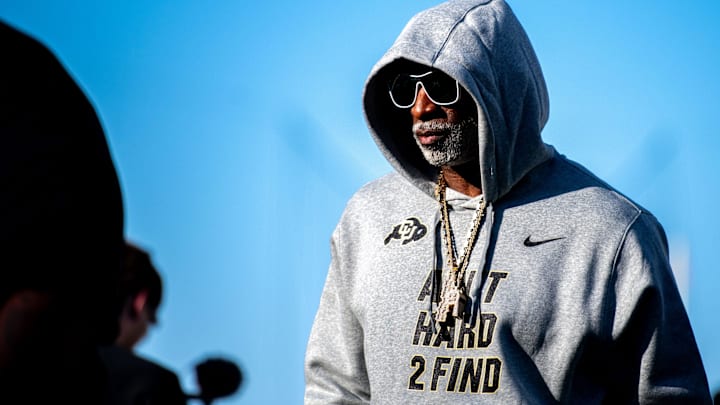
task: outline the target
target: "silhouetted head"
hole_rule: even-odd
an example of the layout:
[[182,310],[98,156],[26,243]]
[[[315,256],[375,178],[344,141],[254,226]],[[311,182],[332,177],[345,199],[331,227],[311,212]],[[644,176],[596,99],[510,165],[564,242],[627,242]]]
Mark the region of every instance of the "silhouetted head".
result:
[[120,333],[115,343],[130,350],[145,336],[149,327],[157,322],[157,311],[162,299],[162,282],[159,274],[153,264],[148,253],[135,245],[128,243],[126,247],[125,263],[120,284],[120,291],[124,305],[120,320]]
[[39,42],[0,22],[0,195],[0,312],[3,316],[0,328],[4,352],[11,354],[4,357],[0,387],[4,403],[97,403],[102,396],[103,376],[95,350],[97,343],[111,343],[116,337],[119,308],[116,295],[124,245],[122,200],[119,182],[102,128],[94,109],[84,94],[53,54]]
[[25,289],[50,292],[57,297],[59,305],[77,309],[72,316],[92,318],[99,341],[112,341],[117,331],[113,317],[117,317],[117,310],[108,307],[114,300],[113,294],[120,268],[124,241],[122,197],[119,183],[103,130],[93,107],[84,94],[51,52],[37,41],[0,22],[0,169],[0,256],[3,262],[0,278],[0,304],[14,292]]

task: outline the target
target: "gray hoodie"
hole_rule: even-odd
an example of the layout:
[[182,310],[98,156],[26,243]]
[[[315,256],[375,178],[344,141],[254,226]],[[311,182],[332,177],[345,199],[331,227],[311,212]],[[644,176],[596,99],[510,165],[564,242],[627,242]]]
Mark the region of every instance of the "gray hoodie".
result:
[[[548,118],[548,97],[540,66],[525,32],[505,1],[458,0],[445,3],[416,15],[372,71],[364,92],[364,108],[371,135],[396,171],[365,186],[352,197],[333,235],[331,264],[306,352],[306,404],[352,403],[427,404],[497,403],[502,404],[531,403],[711,403],[706,377],[693,335],[670,268],[665,233],[651,214],[542,142],[540,133]],[[472,96],[491,129],[479,139],[479,171],[488,208],[470,258],[466,282],[469,296],[466,319],[443,331],[435,327],[433,315],[446,271],[439,210],[434,191],[437,169],[425,162],[412,137],[408,110],[395,109],[388,95],[387,80],[410,61],[433,67],[455,78]],[[450,217],[460,252],[478,201],[448,189]]]

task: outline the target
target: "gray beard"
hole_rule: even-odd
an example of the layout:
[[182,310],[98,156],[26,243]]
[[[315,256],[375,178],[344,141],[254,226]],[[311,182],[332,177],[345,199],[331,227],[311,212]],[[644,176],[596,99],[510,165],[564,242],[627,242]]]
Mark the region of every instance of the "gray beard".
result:
[[419,141],[417,137],[414,137],[417,144],[428,163],[436,167],[449,166],[455,166],[470,162],[478,157],[478,125],[474,117],[470,117],[457,124],[445,123],[438,123],[433,121],[427,122],[423,122],[413,125],[413,134],[416,134],[418,130],[423,129],[437,131],[443,131],[447,134],[432,145],[422,145]]

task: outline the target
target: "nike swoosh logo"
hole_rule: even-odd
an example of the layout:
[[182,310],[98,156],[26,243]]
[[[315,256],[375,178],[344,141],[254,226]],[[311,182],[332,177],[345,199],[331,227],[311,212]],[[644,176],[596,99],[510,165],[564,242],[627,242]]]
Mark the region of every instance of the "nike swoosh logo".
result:
[[565,239],[565,237],[561,237],[543,240],[541,240],[535,241],[531,240],[531,236],[529,236],[523,241],[524,246],[528,247],[532,247],[559,240],[564,239]]

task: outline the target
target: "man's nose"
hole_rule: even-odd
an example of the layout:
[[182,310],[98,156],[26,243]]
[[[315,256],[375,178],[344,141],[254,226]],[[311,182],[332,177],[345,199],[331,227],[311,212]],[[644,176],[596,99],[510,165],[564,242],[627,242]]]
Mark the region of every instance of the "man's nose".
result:
[[415,102],[411,109],[411,115],[416,119],[421,119],[423,116],[434,113],[439,107],[431,101],[426,92],[424,88],[421,86],[419,87]]

